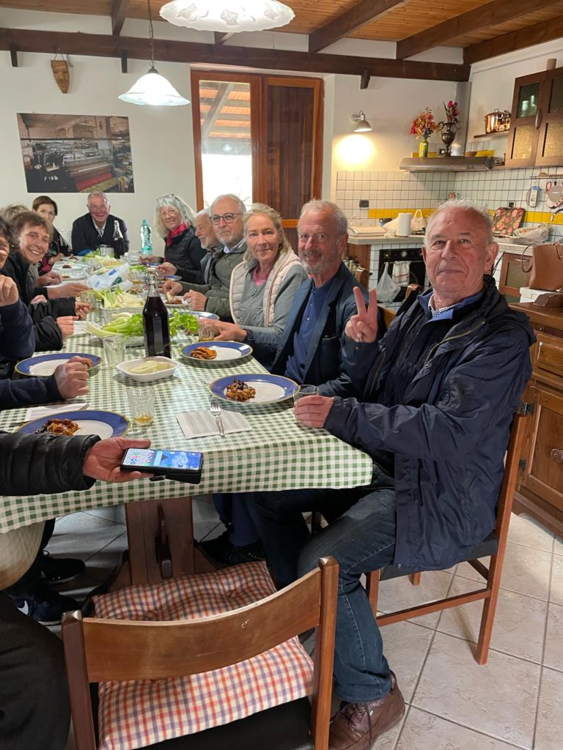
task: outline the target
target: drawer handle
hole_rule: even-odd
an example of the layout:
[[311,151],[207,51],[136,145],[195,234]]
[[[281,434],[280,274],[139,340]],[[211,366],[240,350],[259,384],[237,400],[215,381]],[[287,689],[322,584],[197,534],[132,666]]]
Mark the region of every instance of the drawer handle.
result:
[[563,450],[554,448],[555,449],[552,449],[550,454],[551,458],[554,462],[559,463],[563,462]]

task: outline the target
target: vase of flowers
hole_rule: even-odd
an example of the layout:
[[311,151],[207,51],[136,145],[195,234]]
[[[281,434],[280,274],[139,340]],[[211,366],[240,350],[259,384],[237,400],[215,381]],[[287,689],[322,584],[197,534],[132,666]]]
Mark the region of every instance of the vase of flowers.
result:
[[455,135],[461,126],[459,119],[460,110],[459,109],[457,103],[450,100],[447,104],[444,101],[444,107],[446,115],[446,119],[438,123],[437,127],[441,130],[441,139],[445,145],[445,149],[443,155],[447,157],[451,156],[451,145],[455,139]]
[[431,108],[428,107],[417,115],[411,125],[410,134],[421,140],[419,147],[419,157],[424,158],[428,156],[428,138],[437,128]]

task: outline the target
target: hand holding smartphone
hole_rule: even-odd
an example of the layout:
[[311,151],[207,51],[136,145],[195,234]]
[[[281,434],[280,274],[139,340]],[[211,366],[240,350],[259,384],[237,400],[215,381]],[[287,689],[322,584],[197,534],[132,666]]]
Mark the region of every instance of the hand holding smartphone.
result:
[[199,452],[181,451],[161,449],[153,449],[131,448],[126,451],[120,467],[125,471],[147,471],[156,476],[165,476],[171,479],[196,484],[200,483],[202,474],[203,454]]

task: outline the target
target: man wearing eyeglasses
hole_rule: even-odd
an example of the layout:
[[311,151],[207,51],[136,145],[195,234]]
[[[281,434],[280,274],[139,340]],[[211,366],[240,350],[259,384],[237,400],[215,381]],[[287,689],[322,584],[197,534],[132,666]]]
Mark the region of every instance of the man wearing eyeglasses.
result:
[[229,298],[230,282],[232,271],[242,260],[247,247],[244,235],[242,218],[246,210],[243,202],[232,193],[216,197],[210,208],[209,216],[218,242],[222,244],[222,250],[215,253],[210,262],[208,283],[201,285],[169,281],[164,284],[163,291],[175,294],[185,293],[191,309],[197,311],[205,311],[217,314],[223,320],[231,321]]

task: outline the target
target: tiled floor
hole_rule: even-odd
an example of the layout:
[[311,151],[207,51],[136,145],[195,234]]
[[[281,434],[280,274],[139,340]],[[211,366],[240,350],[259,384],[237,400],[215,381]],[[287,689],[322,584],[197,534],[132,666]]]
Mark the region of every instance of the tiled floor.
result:
[[[489,662],[479,667],[472,656],[478,631],[481,603],[474,604],[386,627],[382,630],[387,657],[397,676],[408,707],[404,722],[375,743],[376,750],[508,750],[513,747],[528,750],[563,750],[563,542],[528,518],[513,516]],[[87,575],[65,586],[68,593],[80,596],[104,580],[119,561],[126,544],[123,508],[116,507],[72,515],[58,521],[49,549],[50,553],[78,556],[87,562]],[[381,586],[380,606],[383,611],[410,606],[433,597],[464,592],[479,578],[473,568],[464,564],[445,572],[424,573],[420,587],[414,587],[405,579],[386,581]],[[212,504],[207,498],[193,502],[196,537],[214,536],[222,531]],[[68,749],[75,747],[70,739]]]

